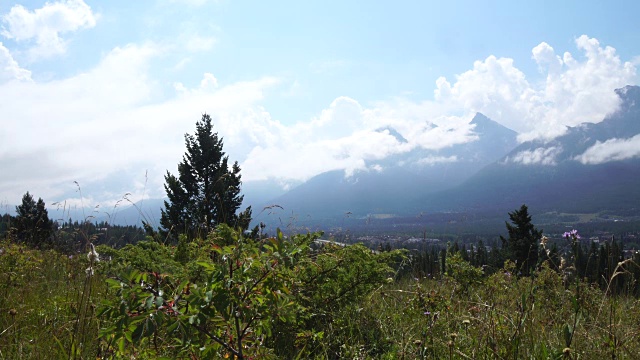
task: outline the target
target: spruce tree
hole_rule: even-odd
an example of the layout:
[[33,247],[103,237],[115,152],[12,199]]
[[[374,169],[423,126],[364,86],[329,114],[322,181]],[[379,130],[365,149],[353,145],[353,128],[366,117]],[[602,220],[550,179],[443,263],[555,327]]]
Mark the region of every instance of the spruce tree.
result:
[[528,275],[533,268],[537,265],[538,257],[538,245],[542,237],[542,231],[536,229],[531,222],[531,216],[529,215],[527,206],[523,204],[520,209],[509,213],[512,224],[506,223],[506,227],[508,231],[508,238],[500,237],[502,241],[502,247],[505,252],[507,257],[516,263],[518,268],[524,275]]
[[25,243],[30,246],[39,247],[50,245],[53,225],[48,216],[48,212],[44,202],[40,197],[37,202],[30,193],[26,192],[22,199],[22,204],[16,207],[16,213],[15,226],[14,230],[18,240]]
[[200,236],[205,236],[219,224],[225,223],[231,226],[247,229],[251,218],[251,207],[240,213],[236,213],[243,201],[243,197],[240,193],[241,180],[240,169],[237,161],[230,167],[228,157],[223,150],[223,139],[214,131],[210,115],[204,114],[201,120],[196,123],[196,130],[195,135],[185,134],[186,151],[182,161],[178,165],[178,177],[174,176],[168,170],[165,176],[165,189],[168,199],[164,204],[166,208],[161,211],[161,233],[176,240],[178,234],[184,234],[191,239]]

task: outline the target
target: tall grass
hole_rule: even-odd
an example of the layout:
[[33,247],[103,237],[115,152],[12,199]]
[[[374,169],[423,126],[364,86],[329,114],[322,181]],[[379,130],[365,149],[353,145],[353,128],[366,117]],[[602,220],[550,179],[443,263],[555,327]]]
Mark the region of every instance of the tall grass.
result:
[[4,241],[0,243],[0,247],[3,251],[0,257],[0,359],[45,359],[92,358],[97,354],[98,340],[98,322],[91,310],[97,299],[104,295],[102,288],[91,284],[99,284],[100,280],[94,276],[89,278],[85,271],[88,265],[87,257],[63,255],[52,250],[44,251],[30,249]]
[[[333,313],[321,315],[332,320],[327,324],[314,312],[311,323],[323,327],[322,333],[308,328],[294,335],[296,341],[303,341],[308,345],[301,349],[301,358],[400,359],[637,359],[640,353],[640,301],[629,292],[618,293],[610,291],[619,277],[625,276],[626,269],[637,265],[628,260],[619,264],[608,276],[605,289],[573,277],[570,281],[552,266],[544,265],[530,277],[517,277],[514,264],[507,263],[503,269],[488,277],[479,276],[451,257],[452,271],[447,275],[431,278],[404,277],[399,279],[390,278],[374,287],[358,301],[345,307],[326,305]],[[110,358],[101,349],[107,346],[98,339],[99,330],[111,326],[96,315],[95,307],[104,300],[119,301],[107,289],[103,275],[93,267],[87,254],[91,246],[83,254],[70,256],[51,251],[34,250],[4,240],[0,245],[0,359],[81,359]],[[155,255],[173,259],[176,249],[158,243]],[[358,268],[358,262],[344,262],[340,266]],[[177,354],[171,349],[159,349],[158,353]],[[119,250],[137,255],[135,248]],[[291,353],[287,349],[273,353]],[[187,262],[185,268],[194,265]]]

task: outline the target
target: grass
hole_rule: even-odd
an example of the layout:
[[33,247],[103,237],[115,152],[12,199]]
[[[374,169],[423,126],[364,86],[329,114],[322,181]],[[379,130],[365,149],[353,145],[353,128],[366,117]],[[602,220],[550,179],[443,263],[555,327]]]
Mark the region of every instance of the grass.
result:
[[88,263],[85,256],[69,256],[50,251],[33,250],[3,241],[0,246],[3,251],[0,257],[0,359],[48,359],[89,358],[91,353],[95,357],[98,341],[98,321],[94,315],[95,303],[103,294],[100,290],[100,278],[88,277],[85,271]]
[[[514,276],[508,264],[501,272],[472,281],[457,279],[455,275],[438,278],[414,278],[390,279],[378,285],[357,303],[337,308],[322,333],[309,333],[319,337],[305,350],[317,358],[392,359],[637,359],[640,353],[640,301],[631,295],[609,296],[595,286],[582,282],[567,282],[563,275],[545,266],[530,278]],[[99,329],[108,326],[96,314],[96,307],[102,299],[112,299],[116,294],[109,293],[101,274],[87,275],[88,260],[85,254],[70,257],[51,251],[34,250],[2,241],[0,260],[0,359],[83,359],[108,358],[98,337]]]
[[[389,358],[398,359],[426,358],[431,359],[536,359],[559,358],[587,359],[610,358],[636,358],[640,352],[639,322],[640,318],[640,303],[632,297],[607,297],[599,290],[582,283],[578,284],[582,295],[580,309],[576,315],[573,301],[578,290],[573,287],[566,288],[557,274],[550,270],[544,270],[534,279],[524,278],[518,279],[502,272],[488,278],[483,283],[464,288],[451,279],[434,280],[428,279],[408,280],[382,288],[370,297],[362,312],[376,315],[376,321],[393,346],[385,355]],[[573,338],[568,347],[564,334],[566,326],[575,327]]]

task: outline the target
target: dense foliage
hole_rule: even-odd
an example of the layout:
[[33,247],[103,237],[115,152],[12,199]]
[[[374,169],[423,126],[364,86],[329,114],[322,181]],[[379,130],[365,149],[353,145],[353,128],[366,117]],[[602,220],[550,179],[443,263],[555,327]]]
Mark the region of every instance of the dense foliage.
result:
[[51,236],[53,232],[53,222],[49,219],[47,210],[44,202],[41,197],[36,202],[31,194],[28,192],[23,196],[21,205],[16,206],[16,215],[12,230],[15,234],[18,240],[34,247],[46,247],[52,244]]
[[223,150],[223,139],[218,137],[218,133],[214,133],[210,115],[204,114],[201,120],[197,122],[195,135],[185,134],[186,152],[178,166],[178,177],[167,171],[165,178],[165,189],[168,199],[165,203],[165,208],[161,213],[162,234],[177,240],[178,234],[186,234],[190,239],[200,236],[206,236],[217,224],[226,223],[246,229],[251,219],[251,208],[246,209],[243,213],[237,214],[243,200],[240,190],[241,181],[240,168],[237,161],[229,168],[228,158]]
[[51,250],[35,250],[13,242],[0,242],[0,355],[7,359],[44,358],[121,358],[152,359],[283,358],[356,359],[463,358],[631,358],[640,351],[637,323],[640,319],[640,305],[633,287],[640,276],[637,257],[619,262],[612,245],[598,247],[603,256],[596,263],[610,268],[601,288],[582,277],[577,233],[569,233],[558,255],[563,265],[546,260],[527,277],[517,275],[516,264],[508,260],[501,269],[490,275],[464,258],[462,249],[454,250],[453,245],[436,256],[445,270],[423,275],[412,256],[398,251],[375,252],[362,246],[315,245],[316,234],[251,239],[224,224],[205,238],[186,243],[181,256],[177,247],[162,244],[150,239],[118,249],[104,245],[89,249],[87,256],[67,256]]
[[536,229],[531,221],[532,219],[528,212],[527,205],[522,205],[520,209],[510,212],[509,215],[512,224],[506,223],[506,227],[508,232],[508,238],[501,237],[503,244],[503,248],[510,260],[514,261],[518,268],[523,274],[528,275],[538,264],[538,245],[542,237],[542,231]]

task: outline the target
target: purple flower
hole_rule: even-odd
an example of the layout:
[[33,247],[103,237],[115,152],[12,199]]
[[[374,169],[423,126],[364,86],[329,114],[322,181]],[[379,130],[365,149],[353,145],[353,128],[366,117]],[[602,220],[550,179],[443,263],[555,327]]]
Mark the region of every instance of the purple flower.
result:
[[431,315],[431,312],[430,311],[426,311],[425,310],[424,315],[427,316]]
[[581,238],[576,229],[574,229],[572,230],[564,233],[563,236],[564,237],[568,239],[568,238],[579,239]]

